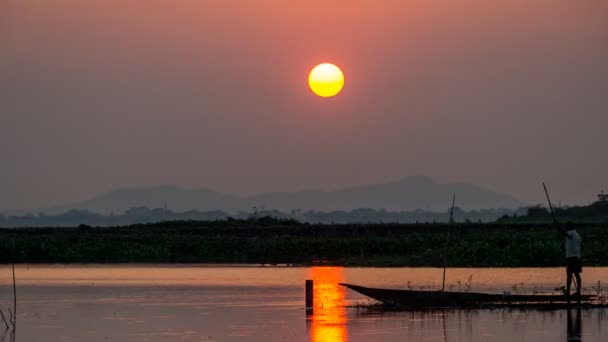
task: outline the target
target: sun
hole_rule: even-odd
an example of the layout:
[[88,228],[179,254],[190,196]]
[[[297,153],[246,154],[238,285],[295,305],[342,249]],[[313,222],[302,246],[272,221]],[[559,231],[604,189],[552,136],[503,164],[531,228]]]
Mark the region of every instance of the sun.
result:
[[329,63],[323,63],[314,67],[310,72],[308,78],[308,82],[311,90],[317,95],[323,97],[332,97],[338,94],[342,89],[344,85],[344,76],[341,70],[336,65]]

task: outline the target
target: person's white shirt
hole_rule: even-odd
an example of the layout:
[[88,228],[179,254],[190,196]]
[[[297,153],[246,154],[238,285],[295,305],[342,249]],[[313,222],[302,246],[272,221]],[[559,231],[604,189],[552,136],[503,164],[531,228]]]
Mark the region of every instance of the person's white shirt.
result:
[[566,248],[566,258],[575,257],[581,258],[581,244],[582,238],[575,230],[571,230],[566,232],[565,246]]

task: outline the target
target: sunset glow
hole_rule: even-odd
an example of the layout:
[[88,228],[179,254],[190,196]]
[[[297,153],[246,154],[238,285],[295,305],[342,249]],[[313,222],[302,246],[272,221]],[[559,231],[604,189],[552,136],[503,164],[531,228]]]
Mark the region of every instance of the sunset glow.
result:
[[336,65],[329,63],[322,63],[313,68],[309,75],[308,80],[311,90],[317,95],[323,97],[332,97],[338,94],[342,89],[344,85],[344,76],[341,70]]
[[337,284],[344,281],[343,267],[312,267],[310,277],[314,282],[314,315],[312,316],[311,333],[311,342],[340,342],[347,341],[346,316],[346,312],[345,307],[346,303],[345,294],[345,289]]
[[0,267],[0,342],[50,341],[200,341],[258,342],[523,341],[608,341],[608,131],[608,0],[367,0],[345,1],[309,0],[0,0],[0,154],[5,162],[0,174],[0,246],[4,247]]

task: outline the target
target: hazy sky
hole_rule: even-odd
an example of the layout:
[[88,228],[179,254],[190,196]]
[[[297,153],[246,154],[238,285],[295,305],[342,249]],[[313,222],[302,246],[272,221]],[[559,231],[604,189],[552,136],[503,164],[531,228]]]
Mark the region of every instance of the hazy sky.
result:
[[[202,0],[1,0],[0,11],[0,209],[36,208],[78,201],[121,186],[173,184],[188,187],[206,187],[238,194],[279,190],[326,189],[398,179],[410,175],[428,175],[442,182],[467,180],[530,202],[543,202],[541,180],[548,181],[555,199],[567,204],[591,202],[600,189],[608,189],[608,0],[403,1],[249,0],[206,1]],[[307,87],[307,73],[315,64],[330,61],[342,67],[346,80],[343,92],[333,99],[315,97]]]

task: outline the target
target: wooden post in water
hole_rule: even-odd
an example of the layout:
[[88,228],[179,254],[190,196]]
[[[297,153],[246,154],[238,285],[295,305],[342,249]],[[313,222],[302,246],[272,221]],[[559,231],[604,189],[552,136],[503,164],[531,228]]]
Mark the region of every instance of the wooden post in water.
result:
[[306,310],[306,314],[308,315],[312,315],[313,313],[314,304],[313,297],[314,292],[313,291],[313,280],[308,279],[310,280],[306,280],[305,292]]

